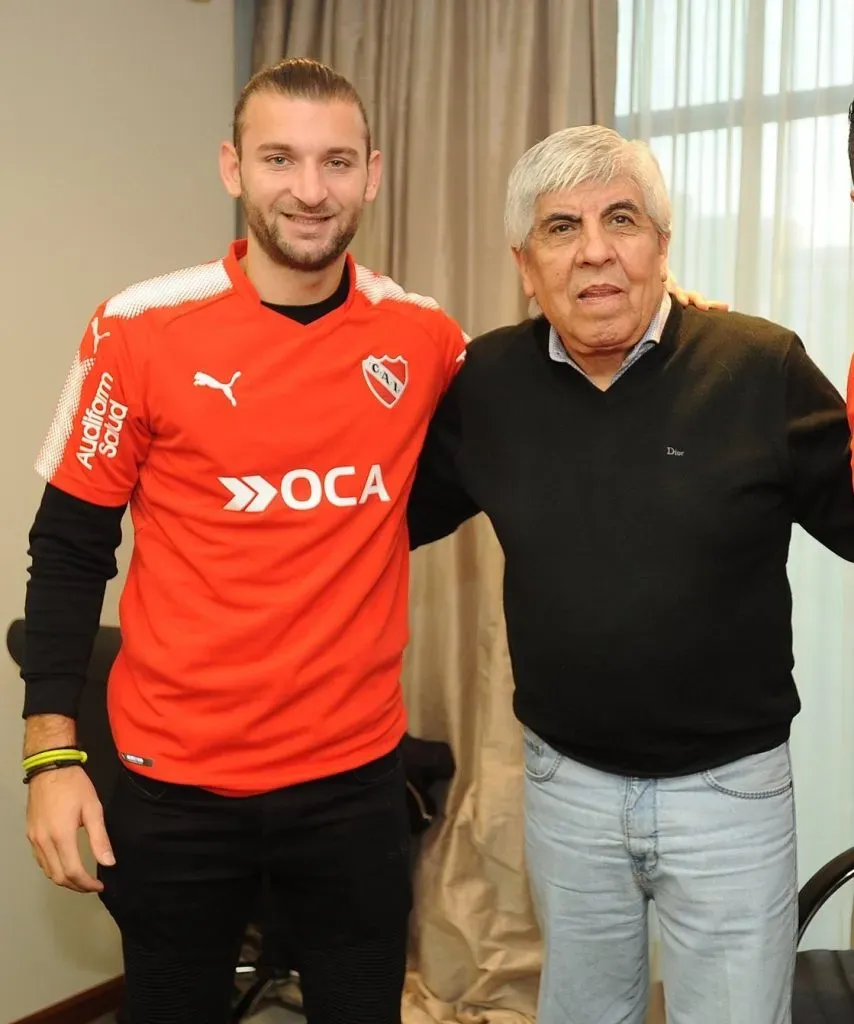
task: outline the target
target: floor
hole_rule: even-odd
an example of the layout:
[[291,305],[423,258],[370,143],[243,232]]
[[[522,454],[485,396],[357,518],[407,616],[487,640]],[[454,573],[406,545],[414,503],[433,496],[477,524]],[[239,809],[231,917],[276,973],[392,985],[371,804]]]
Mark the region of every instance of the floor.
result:
[[[303,1018],[280,1007],[269,1006],[246,1020],[246,1024],[305,1024]],[[649,1013],[646,1024],[664,1024],[664,1014],[663,999],[659,993],[654,991]],[[115,1017],[111,1016],[100,1018],[92,1024],[115,1024]]]
[[[304,1018],[281,1007],[268,1005],[258,1013],[246,1019],[246,1024],[304,1024]],[[663,991],[659,981],[652,986],[650,1004],[645,1024],[664,1024],[665,1017]],[[115,1017],[111,1015],[97,1020],[92,1024],[116,1024]]]
[[[304,1018],[279,1007],[269,1006],[246,1020],[246,1024],[304,1024]],[[664,1018],[663,1000],[654,998],[645,1024],[663,1024]],[[97,1019],[93,1024],[116,1024],[115,1017],[111,1015]]]
[[[247,1024],[302,1024],[303,1018],[280,1007],[268,1006],[256,1015],[246,1019]],[[93,1024],[115,1024],[115,1017],[111,1015],[97,1019]]]

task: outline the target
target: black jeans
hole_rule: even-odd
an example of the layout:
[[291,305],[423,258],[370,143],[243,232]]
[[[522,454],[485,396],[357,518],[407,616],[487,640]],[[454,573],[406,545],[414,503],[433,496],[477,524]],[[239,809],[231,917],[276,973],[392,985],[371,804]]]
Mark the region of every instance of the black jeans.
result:
[[273,914],[283,927],[299,971],[305,1012],[310,1024],[400,1024],[411,891],[405,773],[397,750],[354,771],[256,796],[240,798],[223,797],[198,788],[152,781],[124,768],[106,811],[106,823],[116,857],[116,866],[99,870],[105,886],[101,898],[121,930],[124,951],[127,1024],[227,1024],[235,969],[247,923],[256,905],[263,877],[268,882]]

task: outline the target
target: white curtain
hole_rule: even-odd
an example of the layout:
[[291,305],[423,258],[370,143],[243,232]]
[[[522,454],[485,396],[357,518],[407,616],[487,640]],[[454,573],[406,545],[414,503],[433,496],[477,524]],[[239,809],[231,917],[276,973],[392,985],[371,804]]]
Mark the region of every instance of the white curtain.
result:
[[[854,241],[847,149],[847,109],[854,96],[854,0],[620,0],[616,126],[624,135],[649,141],[661,164],[675,206],[671,268],[679,283],[730,303],[734,309],[772,319],[797,331],[813,358],[844,394],[854,330]],[[804,708],[794,724],[792,746],[798,811],[800,882],[854,840],[854,571],[796,528],[789,565],[794,600],[795,672]],[[851,929],[851,891],[842,890],[812,924],[802,946],[847,947]]]

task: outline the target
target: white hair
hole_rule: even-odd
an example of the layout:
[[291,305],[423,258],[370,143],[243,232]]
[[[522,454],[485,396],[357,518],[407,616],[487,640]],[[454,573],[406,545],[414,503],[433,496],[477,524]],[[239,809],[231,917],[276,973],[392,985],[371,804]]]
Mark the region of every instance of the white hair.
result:
[[511,245],[515,250],[524,246],[534,225],[536,202],[542,196],[549,193],[572,190],[583,183],[592,182],[605,185],[618,177],[628,178],[638,187],[644,199],[645,210],[660,235],[669,238],[671,231],[671,205],[659,165],[650,148],[644,142],[627,140],[611,129],[596,125],[589,125],[560,130],[537,143],[520,158],[509,176],[505,209],[505,229]]

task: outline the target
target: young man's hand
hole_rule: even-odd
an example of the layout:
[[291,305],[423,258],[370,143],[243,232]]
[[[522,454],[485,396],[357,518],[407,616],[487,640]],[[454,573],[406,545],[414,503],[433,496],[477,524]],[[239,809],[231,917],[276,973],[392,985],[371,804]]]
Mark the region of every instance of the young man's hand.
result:
[[41,773],[30,780],[27,809],[27,836],[35,857],[45,874],[56,884],[78,892],[101,892],[103,884],[87,872],[81,857],[78,842],[78,832],[81,827],[86,830],[92,851],[99,864],[110,867],[115,861],[105,827],[102,807],[92,783],[82,767],[74,766]]
[[679,286],[671,274],[667,275],[665,282],[665,287],[682,306],[693,305],[702,310],[716,309],[729,310],[729,305],[725,302],[707,299],[697,291],[687,291]]

